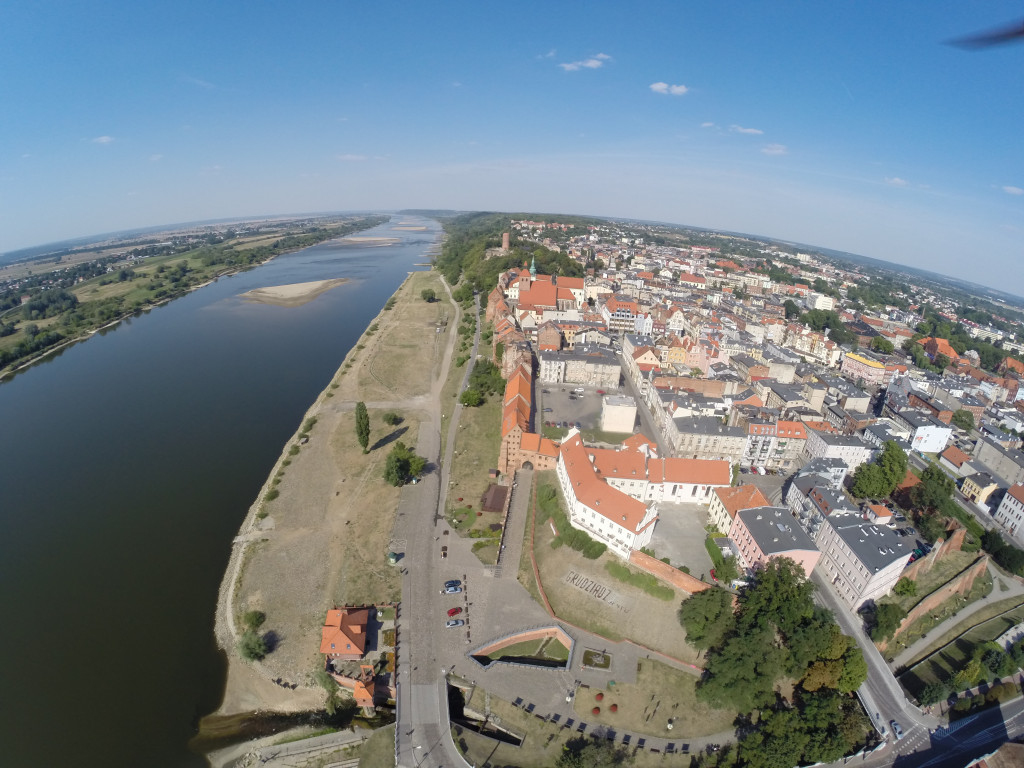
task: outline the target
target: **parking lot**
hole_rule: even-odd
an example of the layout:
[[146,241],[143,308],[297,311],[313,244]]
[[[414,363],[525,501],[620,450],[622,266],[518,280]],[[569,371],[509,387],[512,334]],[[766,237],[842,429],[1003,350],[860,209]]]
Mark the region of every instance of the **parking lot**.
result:
[[[599,429],[600,425],[602,395],[597,388],[571,384],[557,385],[541,385],[538,391],[538,426],[560,426],[564,421],[565,429],[579,423],[581,430]],[[578,389],[584,390],[583,394],[576,394]]]

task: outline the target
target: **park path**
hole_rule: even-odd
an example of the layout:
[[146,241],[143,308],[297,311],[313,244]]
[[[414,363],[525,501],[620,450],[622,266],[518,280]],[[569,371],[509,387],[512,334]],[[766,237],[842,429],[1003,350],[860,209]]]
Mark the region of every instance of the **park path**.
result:
[[[985,609],[993,602],[1015,597],[1024,598],[1024,585],[1017,579],[1001,573],[989,562],[988,571],[992,577],[994,585],[993,592],[956,613],[933,628],[924,636],[895,656],[889,667],[895,671],[903,668],[912,662],[916,663],[927,658],[939,649],[935,649],[926,655],[922,655],[934,641],[934,638],[939,638],[975,614]],[[1006,584],[1007,590],[1000,591],[999,583]],[[933,638],[930,642],[928,636]]]

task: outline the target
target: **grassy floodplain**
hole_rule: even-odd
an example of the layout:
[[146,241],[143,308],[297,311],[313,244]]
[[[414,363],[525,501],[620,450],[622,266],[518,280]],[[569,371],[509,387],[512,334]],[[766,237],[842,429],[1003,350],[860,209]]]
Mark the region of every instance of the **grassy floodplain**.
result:
[[231,237],[190,247],[164,246],[158,254],[135,259],[103,246],[73,256],[62,255],[25,264],[9,265],[0,270],[0,280],[13,282],[5,291],[0,291],[0,378],[57,349],[141,311],[177,298],[222,276],[249,269],[279,255],[376,226],[388,219],[380,216],[334,218],[313,227],[306,221],[278,232],[270,241],[266,234]]

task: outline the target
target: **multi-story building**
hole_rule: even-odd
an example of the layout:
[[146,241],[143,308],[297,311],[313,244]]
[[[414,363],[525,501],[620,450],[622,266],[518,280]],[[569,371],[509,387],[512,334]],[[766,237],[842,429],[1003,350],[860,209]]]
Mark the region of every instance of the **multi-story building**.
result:
[[807,436],[807,428],[801,422],[780,420],[776,422],[754,420],[747,424],[747,442],[745,446],[742,461],[746,465],[789,471],[802,464],[802,456]]
[[1024,545],[1024,485],[1015,484],[1008,490],[994,514],[994,519],[1018,545]]
[[838,459],[843,461],[850,471],[855,471],[858,466],[871,460],[875,451],[858,436],[837,434],[807,428],[807,438],[804,448],[804,455],[808,461],[819,458],[828,459]]
[[686,417],[668,419],[663,433],[675,456],[696,459],[715,459],[726,460],[734,464],[741,461],[747,441],[747,431],[742,427],[724,425],[719,418],[709,417]]
[[728,532],[736,515],[740,510],[758,507],[767,507],[771,504],[756,485],[741,485],[736,487],[716,488],[713,493],[709,507],[709,525],[721,532]]
[[541,382],[552,384],[570,383],[609,389],[617,389],[621,378],[621,367],[618,359],[610,348],[597,345],[577,345],[573,351],[543,351],[538,354],[539,366],[539,378]]
[[952,435],[952,429],[949,425],[944,424],[933,416],[905,408],[896,413],[893,418],[896,423],[904,426],[911,431],[910,441],[912,449],[924,453],[939,453],[944,450]]
[[796,524],[786,508],[765,506],[738,511],[729,530],[729,538],[736,547],[741,563],[745,568],[752,571],[777,558],[789,558],[799,565],[806,576],[810,576],[821,555],[811,538]]
[[885,364],[854,352],[844,354],[840,367],[841,373],[854,381],[863,381],[865,385],[880,386],[886,386],[891,379],[894,372],[888,372]]
[[597,540],[605,543],[612,552],[622,559],[628,559],[631,552],[646,546],[650,543],[657,518],[656,504],[646,504],[600,479],[578,432],[572,431],[560,446],[556,471],[569,515],[569,521],[572,526],[586,532]]
[[899,578],[911,554],[911,548],[892,530],[884,526],[867,523],[862,519],[858,509],[857,513],[828,515],[818,530],[815,541],[822,555],[821,564],[822,572],[838,595],[852,610],[856,610],[869,601],[875,601],[888,594]]
[[1014,448],[1005,448],[990,438],[984,437],[976,443],[973,456],[991,470],[993,474],[1002,478],[1011,483],[1019,484],[1024,483],[1024,453]]

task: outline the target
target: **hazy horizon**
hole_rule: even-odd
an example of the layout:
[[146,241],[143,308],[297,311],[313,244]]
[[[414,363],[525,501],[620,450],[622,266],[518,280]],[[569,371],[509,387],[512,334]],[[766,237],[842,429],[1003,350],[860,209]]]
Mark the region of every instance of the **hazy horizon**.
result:
[[423,207],[465,210],[535,210],[671,222],[838,250],[1024,293],[1024,150],[1018,136],[1024,113],[1020,92],[1024,44],[966,52],[943,41],[1019,19],[1019,2],[996,0],[981,7],[948,1],[897,5],[871,0],[851,6],[789,2],[731,8],[710,2],[652,2],[639,9],[605,1],[579,8],[528,2],[501,9],[444,2],[404,6],[385,19],[376,7],[313,2],[289,10],[229,3],[141,6],[116,0],[80,6],[45,1],[5,8],[0,29],[1,94],[8,111],[0,130],[0,251],[10,251],[105,232],[163,226],[161,222],[240,218],[255,210],[388,210]]

